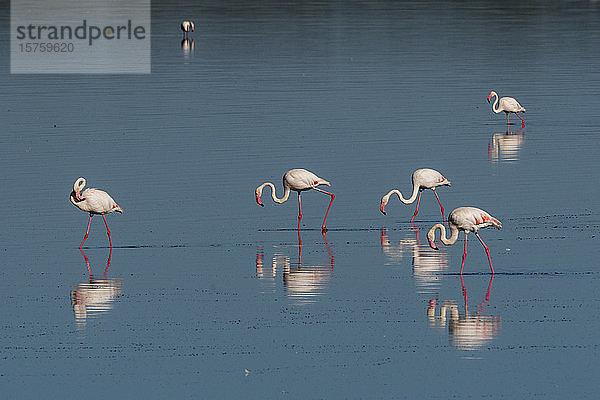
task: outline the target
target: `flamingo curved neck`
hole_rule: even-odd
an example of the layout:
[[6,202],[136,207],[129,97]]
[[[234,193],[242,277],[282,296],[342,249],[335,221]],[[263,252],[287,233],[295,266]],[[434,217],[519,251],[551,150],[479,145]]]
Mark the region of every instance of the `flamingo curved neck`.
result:
[[391,195],[396,194],[400,200],[402,202],[405,204],[409,204],[413,203],[416,199],[419,191],[419,185],[414,185],[413,183],[413,192],[410,198],[409,199],[405,199],[402,195],[402,194],[398,189],[394,189],[389,192],[386,196],[386,200],[387,198],[388,200]]
[[493,96],[495,96],[495,100],[492,106],[492,108],[493,112],[498,113],[499,113],[504,110],[501,110],[497,108],[499,97],[497,93],[493,92],[492,95]]
[[284,185],[284,193],[282,198],[278,198],[276,195],[275,191],[276,191],[274,184],[270,182],[266,182],[260,186],[260,190],[262,190],[265,186],[269,186],[271,189],[271,195],[274,202],[279,203],[283,203],[288,200],[290,193],[290,187],[286,185]]
[[434,242],[435,236],[435,231],[439,228],[441,232],[440,240],[446,245],[452,245],[457,241],[459,233],[458,228],[454,224],[450,223],[450,227],[451,235],[448,239],[446,235],[446,230],[445,226],[441,224],[437,224],[432,227],[428,233],[428,239]]

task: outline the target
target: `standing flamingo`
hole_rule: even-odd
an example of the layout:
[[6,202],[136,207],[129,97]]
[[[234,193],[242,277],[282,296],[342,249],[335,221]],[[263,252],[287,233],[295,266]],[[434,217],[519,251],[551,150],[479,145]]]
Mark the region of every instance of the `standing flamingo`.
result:
[[181,24],[181,29],[186,37],[188,36],[189,32],[194,32],[194,28],[195,28],[194,22],[185,20]]
[[325,226],[328,212],[335,197],[334,194],[318,188],[317,186],[322,185],[331,186],[330,182],[320,178],[308,170],[302,169],[293,169],[286,172],[283,178],[284,193],[282,198],[277,198],[275,191],[275,186],[270,182],[266,182],[259,186],[255,192],[257,205],[263,206],[261,199],[262,191],[265,186],[271,186],[271,194],[274,202],[281,204],[288,200],[289,196],[291,190],[298,192],[299,209],[298,222],[298,231],[300,231],[300,224],[302,216],[301,207],[301,192],[313,189],[331,196],[329,206],[326,212],[322,227],[323,232],[328,231]]
[[463,272],[464,264],[467,252],[467,247],[468,233],[473,232],[485,248],[492,273],[493,275],[494,271],[492,264],[489,249],[478,234],[478,230],[486,227],[493,226],[498,229],[502,228],[501,222],[496,219],[486,212],[480,209],[473,207],[460,207],[455,209],[449,214],[448,221],[451,233],[451,238],[446,238],[446,230],[443,224],[436,224],[430,229],[427,235],[429,241],[429,245],[434,249],[438,249],[434,242],[435,238],[435,232],[438,227],[441,231],[441,241],[446,245],[452,245],[458,240],[459,231],[464,231],[465,235],[464,253],[462,258],[461,275]]
[[80,246],[80,250],[88,236],[91,222],[94,215],[97,214],[102,215],[104,220],[110,245],[112,247],[110,232],[106,219],[104,215],[109,213],[116,212],[123,213],[122,208],[105,192],[101,190],[93,188],[89,188],[82,192],[81,192],[86,185],[86,181],[82,176],[75,181],[73,189],[70,195],[71,202],[82,211],[89,212],[90,216],[85,236]]
[[445,219],[444,209],[435,188],[443,185],[451,186],[451,182],[446,179],[440,172],[432,169],[425,168],[414,171],[412,176],[413,186],[413,191],[412,196],[408,199],[404,199],[400,191],[395,188],[382,197],[381,201],[380,210],[385,216],[386,213],[385,208],[391,194],[396,194],[404,204],[410,204],[414,202],[418,194],[417,206],[411,222],[412,223],[418,212],[421,194],[424,189],[432,189],[440,205],[443,218],[444,221]]
[[[488,103],[490,103],[490,99],[494,96],[496,97],[495,101],[492,106],[493,112],[498,113],[503,111],[506,113],[507,123],[507,130],[509,123],[509,113],[513,113],[522,120],[522,127],[526,126],[523,118],[517,112],[526,112],[525,108],[521,106],[517,100],[511,97],[503,97],[498,100],[499,96],[495,91],[491,91],[487,99]],[[499,101],[499,108],[497,106]]]

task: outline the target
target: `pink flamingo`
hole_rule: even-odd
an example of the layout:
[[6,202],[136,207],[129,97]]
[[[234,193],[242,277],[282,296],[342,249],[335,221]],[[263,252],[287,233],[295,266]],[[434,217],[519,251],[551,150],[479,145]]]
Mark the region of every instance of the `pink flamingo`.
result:
[[194,22],[185,20],[181,24],[181,29],[186,37],[189,33],[190,32],[194,32],[194,28],[195,28]]
[[435,238],[435,232],[438,227],[441,231],[441,241],[446,245],[452,245],[458,240],[459,231],[464,231],[465,235],[464,253],[462,258],[461,275],[463,272],[464,264],[467,253],[467,247],[468,233],[473,232],[485,248],[492,273],[494,273],[489,249],[479,235],[478,230],[486,227],[493,226],[498,229],[502,228],[501,222],[483,210],[473,207],[460,207],[455,209],[449,214],[448,223],[451,233],[451,238],[446,238],[446,230],[443,224],[436,224],[430,229],[427,235],[429,241],[429,245],[434,249],[438,249],[434,242]]
[[[492,106],[493,112],[498,113],[504,111],[506,115],[507,121],[507,130],[509,123],[509,113],[513,113],[522,120],[522,127],[526,126],[523,118],[517,112],[526,112],[526,109],[521,106],[517,100],[511,97],[503,97],[499,99],[498,95],[495,91],[491,91],[487,99],[488,103],[490,103],[490,99],[494,96],[496,97],[495,101]],[[499,108],[497,106],[499,101]]]
[[264,206],[261,200],[262,191],[265,186],[271,186],[271,194],[274,202],[281,204],[288,200],[289,196],[291,190],[298,192],[299,209],[298,222],[298,232],[300,229],[300,224],[302,216],[301,207],[301,192],[313,189],[331,196],[329,206],[326,212],[322,227],[323,232],[328,231],[325,226],[328,212],[335,197],[334,194],[318,188],[317,186],[322,185],[331,186],[330,182],[320,178],[308,170],[302,169],[292,169],[285,173],[283,180],[284,193],[282,198],[277,198],[275,191],[275,186],[270,182],[266,182],[259,186],[255,192],[257,205]]
[[404,199],[400,191],[395,188],[382,197],[381,201],[380,210],[385,216],[386,213],[385,208],[392,194],[396,194],[404,204],[410,204],[414,202],[418,194],[417,206],[411,222],[412,223],[418,212],[421,194],[424,189],[432,189],[440,205],[443,218],[444,221],[445,219],[444,209],[435,188],[442,185],[451,186],[451,182],[446,179],[440,172],[432,169],[425,168],[414,171],[412,176],[413,186],[413,191],[412,196],[408,199]]
[[86,185],[86,181],[82,176],[75,181],[73,189],[70,195],[71,202],[82,211],[89,212],[90,216],[85,236],[80,246],[80,250],[88,236],[91,222],[94,215],[97,214],[102,215],[105,223],[109,240],[110,246],[112,249],[112,244],[110,235],[110,231],[104,214],[115,212],[123,213],[122,208],[105,192],[101,190],[93,188],[89,188],[81,192]]

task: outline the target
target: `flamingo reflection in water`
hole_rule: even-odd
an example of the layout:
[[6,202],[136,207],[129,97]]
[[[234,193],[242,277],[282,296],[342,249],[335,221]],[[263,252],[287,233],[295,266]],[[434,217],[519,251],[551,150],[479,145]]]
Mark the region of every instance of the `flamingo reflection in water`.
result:
[[[465,288],[463,276],[461,274],[461,281],[464,300],[464,306],[465,312],[462,316],[455,301],[450,300],[441,302],[440,312],[436,316],[436,300],[430,300],[427,310],[427,315],[431,326],[440,328],[447,326],[453,346],[461,350],[475,350],[479,349],[496,338],[500,332],[501,320],[500,316],[490,316],[484,315],[486,305],[489,301],[494,275],[492,274],[488,285],[486,297],[482,302],[478,304],[476,313],[470,314],[468,307],[468,299],[467,292]],[[447,316],[449,311],[450,317]]]
[[258,278],[266,282],[271,282],[271,291],[274,291],[275,279],[278,273],[282,274],[284,287],[289,298],[300,303],[307,303],[316,301],[318,296],[323,293],[335,267],[335,259],[331,247],[326,238],[325,232],[321,232],[329,260],[327,265],[306,265],[302,263],[302,251],[304,246],[300,235],[298,235],[298,263],[296,264],[291,262],[290,257],[280,252],[275,253],[272,258],[270,268],[266,267],[263,261],[264,255],[263,246],[259,245],[257,250],[256,261],[256,273]]
[[188,37],[184,37],[181,42],[181,46],[184,58],[187,62],[190,59],[194,52],[194,39]]
[[441,274],[448,266],[448,254],[444,251],[436,251],[432,249],[427,245],[421,245],[419,238],[419,228],[414,227],[415,238],[408,236],[398,241],[397,244],[392,244],[388,238],[386,228],[381,228],[380,233],[381,247],[383,252],[391,263],[396,263],[400,261],[408,254],[412,256],[413,274],[418,285],[421,289],[422,293],[435,293],[439,288],[441,280]]
[[87,322],[88,318],[93,318],[112,309],[114,301],[121,295],[122,279],[112,279],[107,277],[111,259],[112,251],[112,247],[109,252],[106,268],[104,269],[103,278],[99,279],[93,277],[91,266],[89,260],[83,250],[84,249],[80,249],[88,270],[89,279],[85,282],[79,283],[71,292],[71,301],[75,315],[76,322],[79,327],[85,327]]
[[506,134],[498,133],[494,133],[492,136],[491,141],[488,145],[488,154],[490,162],[499,162],[497,161],[511,162],[518,161],[519,157],[519,153],[524,141],[525,135],[522,133],[523,127],[513,134],[508,132]]

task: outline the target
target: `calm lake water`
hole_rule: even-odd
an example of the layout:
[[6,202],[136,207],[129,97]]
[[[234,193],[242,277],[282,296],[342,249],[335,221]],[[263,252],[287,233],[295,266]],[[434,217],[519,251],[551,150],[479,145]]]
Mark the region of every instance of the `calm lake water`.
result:
[[[2,303],[0,386],[8,398],[84,397],[105,398],[595,398],[600,387],[598,367],[600,222],[598,178],[600,62],[600,5],[596,2],[403,2],[229,2],[210,5],[152,2],[152,75],[10,75],[9,36],[1,36],[0,111],[4,133],[0,137],[0,160],[3,206],[0,210],[0,296]],[[437,190],[447,212],[461,205],[481,207],[503,222],[503,229],[480,231],[490,250],[496,272],[492,279],[483,247],[471,236],[464,275],[461,280],[462,233],[457,245],[434,251],[427,246],[426,231],[441,219],[436,198],[425,190],[414,228],[409,222],[415,208],[391,198],[386,217],[379,212],[379,198],[393,187],[410,193],[412,171],[426,166],[441,171],[453,184]],[[336,197],[329,214],[326,237],[319,230],[330,197],[314,191],[304,193],[301,245],[297,234],[297,196],[280,206],[263,194],[264,209],[254,203],[254,188],[272,180],[281,194],[281,176],[290,168],[305,168],[330,181]],[[110,251],[101,218],[95,218],[83,253],[78,249],[89,217],[68,202],[73,183],[79,176],[110,193],[126,212],[108,216],[114,248]],[[506,117],[492,113],[486,99],[490,90],[517,98],[527,110],[524,130],[515,121],[506,135]],[[193,50],[182,43],[179,21],[190,18],[196,22]],[[10,19],[5,5],[0,22],[7,33]]]

